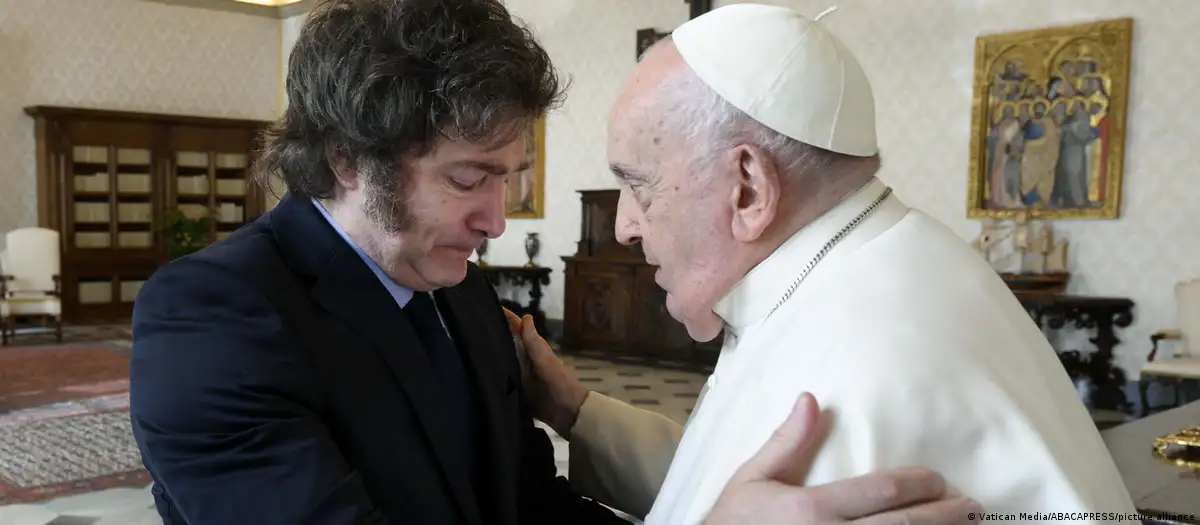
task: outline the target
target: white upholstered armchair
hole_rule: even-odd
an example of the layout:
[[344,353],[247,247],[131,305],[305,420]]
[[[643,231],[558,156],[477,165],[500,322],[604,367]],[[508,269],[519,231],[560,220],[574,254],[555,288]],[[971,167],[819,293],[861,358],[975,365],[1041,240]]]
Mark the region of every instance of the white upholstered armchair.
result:
[[[1140,393],[1143,415],[1148,414],[1150,409],[1147,397],[1149,381],[1170,382],[1175,383],[1176,406],[1180,403],[1180,382],[1187,380],[1200,380],[1200,278],[1176,284],[1175,291],[1177,310],[1176,329],[1159,331],[1150,336],[1152,346],[1141,372],[1140,383]],[[1159,354],[1159,346],[1162,341],[1173,341],[1170,347],[1174,353]]]
[[3,297],[4,315],[2,321],[5,342],[14,335],[14,319],[28,317],[45,319],[54,325],[58,341],[62,341],[61,299],[59,233],[53,230],[41,228],[23,228],[7,232],[0,272],[0,293]]

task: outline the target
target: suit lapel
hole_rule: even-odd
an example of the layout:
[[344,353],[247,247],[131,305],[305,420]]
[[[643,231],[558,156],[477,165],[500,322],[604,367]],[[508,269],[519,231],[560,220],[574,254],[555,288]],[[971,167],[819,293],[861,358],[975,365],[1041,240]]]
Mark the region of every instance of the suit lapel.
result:
[[447,449],[451,427],[442,405],[433,369],[414,329],[397,303],[357,254],[346,243],[341,242],[323,264],[312,293],[314,300],[372,343],[409,399],[453,493],[470,524],[482,524],[479,509],[471,493],[467,480],[453,474],[448,467],[451,451]]
[[[503,361],[505,341],[496,341],[485,325],[487,317],[476,306],[478,299],[472,302],[458,286],[438,292],[440,310],[448,312],[453,320],[448,322],[452,335],[465,359],[469,375],[477,387],[479,404],[487,430],[482,437],[492,469],[491,475],[493,500],[497,517],[510,516],[509,520],[497,520],[498,524],[516,520],[516,493],[513,489],[516,483],[512,436],[515,431],[507,422],[511,420],[503,403],[509,393],[516,390],[518,386],[509,371],[511,366]],[[469,276],[464,284],[472,282]],[[511,352],[515,360],[515,348]]]

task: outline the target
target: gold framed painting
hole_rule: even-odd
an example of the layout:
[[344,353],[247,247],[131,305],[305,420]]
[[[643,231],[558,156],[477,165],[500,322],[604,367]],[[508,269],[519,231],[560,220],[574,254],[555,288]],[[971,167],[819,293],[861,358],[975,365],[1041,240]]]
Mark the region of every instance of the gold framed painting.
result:
[[1021,214],[1030,219],[1109,219],[1118,217],[1121,198],[1133,21],[1127,18],[984,36],[976,39],[967,207],[969,218],[1012,219]]
[[513,175],[508,184],[506,191],[504,206],[506,218],[535,218],[539,219],[544,217],[545,153],[545,117],[532,121],[526,130],[525,142],[527,159],[529,163],[529,168]]

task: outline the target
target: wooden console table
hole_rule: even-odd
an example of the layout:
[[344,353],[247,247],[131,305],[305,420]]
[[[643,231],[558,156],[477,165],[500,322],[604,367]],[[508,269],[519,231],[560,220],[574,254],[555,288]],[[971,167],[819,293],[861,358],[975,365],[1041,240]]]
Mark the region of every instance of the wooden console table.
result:
[[543,296],[542,287],[549,285],[551,269],[543,267],[511,266],[493,266],[489,265],[480,267],[493,286],[498,287],[506,283],[519,287],[529,286],[529,303],[525,305],[506,299],[501,299],[501,304],[519,316],[527,314],[532,316],[539,334],[547,336],[546,315],[539,305]]
[[1198,401],[1103,431],[1102,436],[1130,493],[1139,512],[1159,517],[1144,523],[1200,525],[1200,472],[1168,463],[1153,456],[1152,449],[1155,438],[1197,425],[1200,421],[1200,401]]
[[1093,387],[1089,400],[1092,408],[1130,412],[1132,408],[1125,395],[1126,376],[1122,369],[1113,365],[1113,350],[1120,341],[1116,334],[1116,329],[1128,327],[1133,321],[1133,301],[1126,298],[1091,297],[1039,292],[1014,292],[1040,328],[1054,330],[1063,329],[1069,322],[1079,329],[1093,331],[1094,335],[1088,339],[1096,348],[1095,352],[1085,355],[1077,350],[1059,351],[1059,356],[1071,377],[1086,376],[1091,382]]

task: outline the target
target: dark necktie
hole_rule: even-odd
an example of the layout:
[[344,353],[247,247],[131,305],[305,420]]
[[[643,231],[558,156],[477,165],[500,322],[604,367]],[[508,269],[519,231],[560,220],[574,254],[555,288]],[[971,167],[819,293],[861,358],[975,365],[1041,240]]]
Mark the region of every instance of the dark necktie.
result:
[[452,438],[449,444],[452,449],[452,468],[465,477],[474,485],[476,469],[476,420],[471,386],[461,355],[451,339],[441,321],[431,293],[416,292],[403,310],[408,316],[428,356],[437,379],[439,390],[452,430]]

